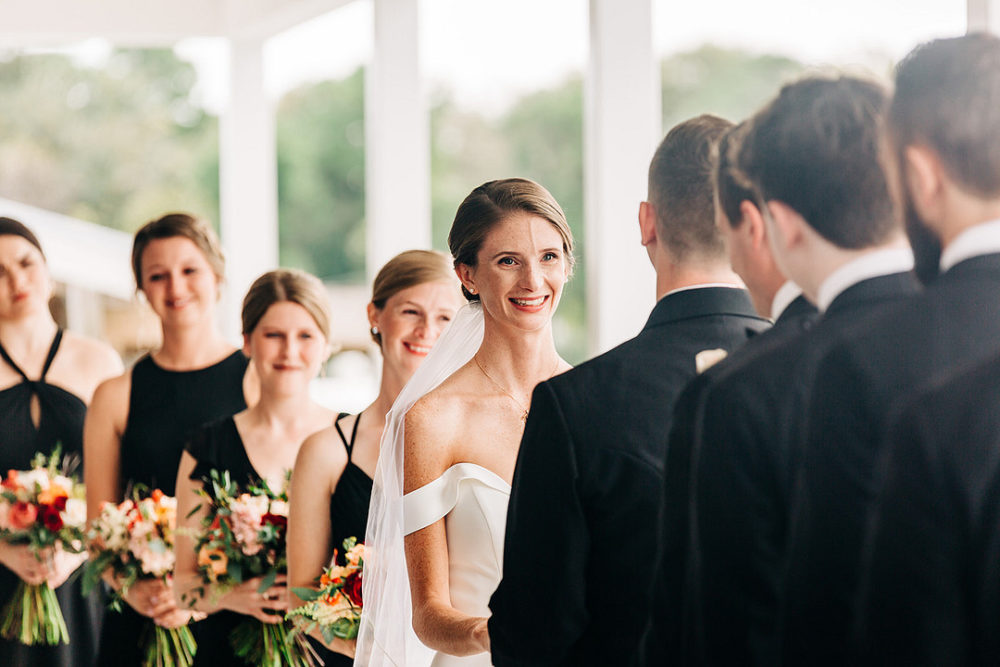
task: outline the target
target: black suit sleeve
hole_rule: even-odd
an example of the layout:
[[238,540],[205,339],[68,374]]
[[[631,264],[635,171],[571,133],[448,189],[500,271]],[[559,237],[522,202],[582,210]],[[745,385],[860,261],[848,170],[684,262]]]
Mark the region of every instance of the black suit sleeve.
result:
[[548,383],[542,383],[535,390],[516,465],[507,517],[504,553],[503,579],[490,600],[491,617],[489,627],[493,665],[497,666],[559,663],[564,660],[569,649],[579,636],[588,619],[585,606],[587,557],[590,538],[583,504],[578,489],[579,475],[569,431],[558,401]]
[[955,485],[948,484],[938,447],[955,451],[966,447],[956,429],[945,428],[933,416],[933,406],[919,401],[911,406],[890,430],[886,446],[889,453],[884,487],[875,508],[863,578],[860,631],[864,663],[874,665],[894,664],[947,666],[977,663],[969,657],[968,639],[974,631],[968,622],[967,582],[974,577],[965,553],[964,508],[955,494]]
[[771,423],[776,410],[743,386],[720,386],[705,397],[694,467],[693,492],[693,528],[697,569],[698,629],[707,664],[776,664],[776,639],[777,597],[780,587],[785,509],[780,477],[785,465]]
[[676,403],[668,442],[665,475],[664,499],[661,504],[659,524],[661,531],[649,625],[642,639],[640,663],[644,665],[667,664],[669,656],[688,655],[692,647],[689,632],[690,628],[687,597],[690,550],[688,518],[691,458],[702,396],[708,383],[708,374],[701,374],[689,383]]
[[872,383],[847,349],[837,348],[820,362],[801,425],[794,432],[802,449],[802,463],[796,481],[789,540],[783,620],[784,656],[793,663],[842,665],[846,659],[845,651],[852,632],[863,541],[873,495],[873,475],[880,435],[881,409],[868,391]]

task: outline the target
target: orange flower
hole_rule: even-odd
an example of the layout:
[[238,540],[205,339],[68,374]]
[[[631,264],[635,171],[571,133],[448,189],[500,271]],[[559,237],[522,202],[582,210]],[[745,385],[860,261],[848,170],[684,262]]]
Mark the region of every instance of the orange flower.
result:
[[18,480],[17,470],[8,470],[7,476],[3,479],[2,484],[3,487],[13,491],[21,487]]
[[320,588],[326,588],[333,582],[327,572],[322,572],[320,579]]
[[44,505],[54,505],[57,498],[68,498],[68,491],[58,484],[53,482],[48,488],[40,492],[38,496],[38,503]]
[[210,549],[207,547],[202,547],[199,551],[197,561],[199,567],[210,567],[209,575],[211,580],[215,581],[218,576],[226,573],[228,565],[228,559],[224,551],[218,548]]
[[15,530],[25,530],[31,527],[35,522],[37,518],[38,510],[35,505],[25,502],[16,502],[10,509],[8,520]]

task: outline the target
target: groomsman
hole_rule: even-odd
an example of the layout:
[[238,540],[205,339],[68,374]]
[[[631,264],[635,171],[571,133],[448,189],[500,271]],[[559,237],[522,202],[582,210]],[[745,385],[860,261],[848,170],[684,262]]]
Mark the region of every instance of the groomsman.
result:
[[776,263],[823,312],[809,332],[782,336],[753,355],[724,366],[702,393],[693,441],[691,494],[691,560],[689,590],[694,651],[681,660],[718,665],[779,664],[777,622],[793,474],[799,453],[789,434],[819,351],[863,326],[866,320],[913,297],[917,291],[912,257],[895,212],[878,156],[879,132],[888,96],[878,84],[853,77],[810,77],[784,87],[775,100],[752,118],[737,157],[737,167],[755,188]]
[[673,127],[656,151],[649,169],[649,200],[640,204],[639,221],[642,240],[656,272],[657,303],[640,335],[610,351],[540,385],[535,389],[515,471],[508,512],[504,554],[504,577],[491,600],[489,628],[493,665],[619,665],[633,661],[648,614],[657,546],[657,516],[663,490],[663,466],[672,405],[686,383],[696,375],[697,364],[739,348],[752,333],[767,329],[768,321],[755,314],[750,300],[729,268],[724,241],[714,224],[710,158],[712,146],[731,123],[712,116],[700,116]]
[[688,384],[675,405],[667,453],[665,494],[663,506],[662,554],[659,561],[649,634],[643,639],[645,664],[663,664],[669,656],[689,656],[691,649],[689,593],[684,591],[684,582],[689,566],[689,532],[688,509],[690,464],[703,394],[709,384],[722,377],[733,364],[742,363],[807,330],[815,318],[816,308],[803,296],[800,288],[786,278],[776,264],[769,245],[765,223],[750,186],[735,168],[734,161],[749,124],[745,122],[725,132],[718,145],[714,172],[716,224],[726,241],[731,266],[746,285],[758,314],[773,319],[774,326],[751,340],[732,355],[703,372]]
[[[982,34],[932,42],[917,48],[899,65],[887,125],[899,186],[907,210],[941,241],[940,274],[923,295],[831,349],[819,365],[803,430],[804,452],[790,540],[784,616],[784,654],[791,664],[842,664],[851,659],[849,640],[853,624],[864,534],[881,477],[877,472],[881,440],[892,405],[927,378],[1000,353],[1000,104],[1000,39]],[[923,655],[911,649],[892,657],[892,663],[996,662],[973,652],[947,654],[957,630],[996,635],[996,627],[969,625],[968,609],[949,606],[955,598],[935,598],[923,601],[944,625],[914,624],[909,636],[923,635],[920,646],[935,646],[940,650]],[[927,594],[929,579],[954,575],[954,570],[937,572],[936,552],[924,553],[919,545],[939,538],[929,533],[916,542],[905,572],[924,567],[920,580],[904,583]],[[962,591],[974,588],[985,606],[996,608],[996,599],[977,587],[977,568],[996,567],[976,559],[995,558],[995,545],[984,545],[959,567]],[[951,503],[959,493],[983,493],[965,485],[971,481],[951,478],[927,491],[936,494],[931,502]],[[974,505],[969,524],[962,525],[962,513],[944,520],[957,522],[948,529],[974,529],[997,521]],[[925,519],[916,515],[928,502],[915,502],[906,521],[912,525]],[[950,530],[939,535],[945,548],[953,547]],[[926,527],[941,527],[928,515]],[[936,643],[939,631],[950,638]],[[957,583],[941,580],[936,587]]]

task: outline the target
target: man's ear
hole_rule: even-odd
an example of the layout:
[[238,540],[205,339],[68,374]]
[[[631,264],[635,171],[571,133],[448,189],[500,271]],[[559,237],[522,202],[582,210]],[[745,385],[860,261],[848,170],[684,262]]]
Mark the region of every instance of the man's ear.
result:
[[743,232],[748,235],[752,247],[755,251],[759,251],[767,242],[766,224],[760,211],[755,204],[748,200],[744,200],[740,203],[741,227]]
[[778,200],[771,200],[766,203],[767,210],[772,224],[769,232],[774,232],[770,240],[773,245],[784,250],[794,248],[802,244],[805,239],[805,227],[807,223],[793,208]]
[[654,207],[649,201],[641,201],[639,208],[638,216],[641,238],[641,245],[648,246],[657,241],[656,222],[656,212]]
[[945,181],[945,173],[939,158],[932,149],[917,144],[905,147],[903,154],[903,176],[913,204],[918,215],[925,220],[934,220],[940,217],[938,213],[944,199]]

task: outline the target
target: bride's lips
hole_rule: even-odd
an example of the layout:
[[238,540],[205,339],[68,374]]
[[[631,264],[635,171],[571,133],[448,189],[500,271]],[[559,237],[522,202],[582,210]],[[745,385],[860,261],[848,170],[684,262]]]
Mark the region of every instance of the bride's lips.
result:
[[421,356],[425,356],[430,353],[431,347],[429,346],[423,346],[412,343],[406,342],[404,340],[403,344],[405,349],[411,353]]
[[545,305],[549,299],[549,295],[526,298],[512,297],[508,299],[513,306],[519,310],[526,312],[539,312]]

